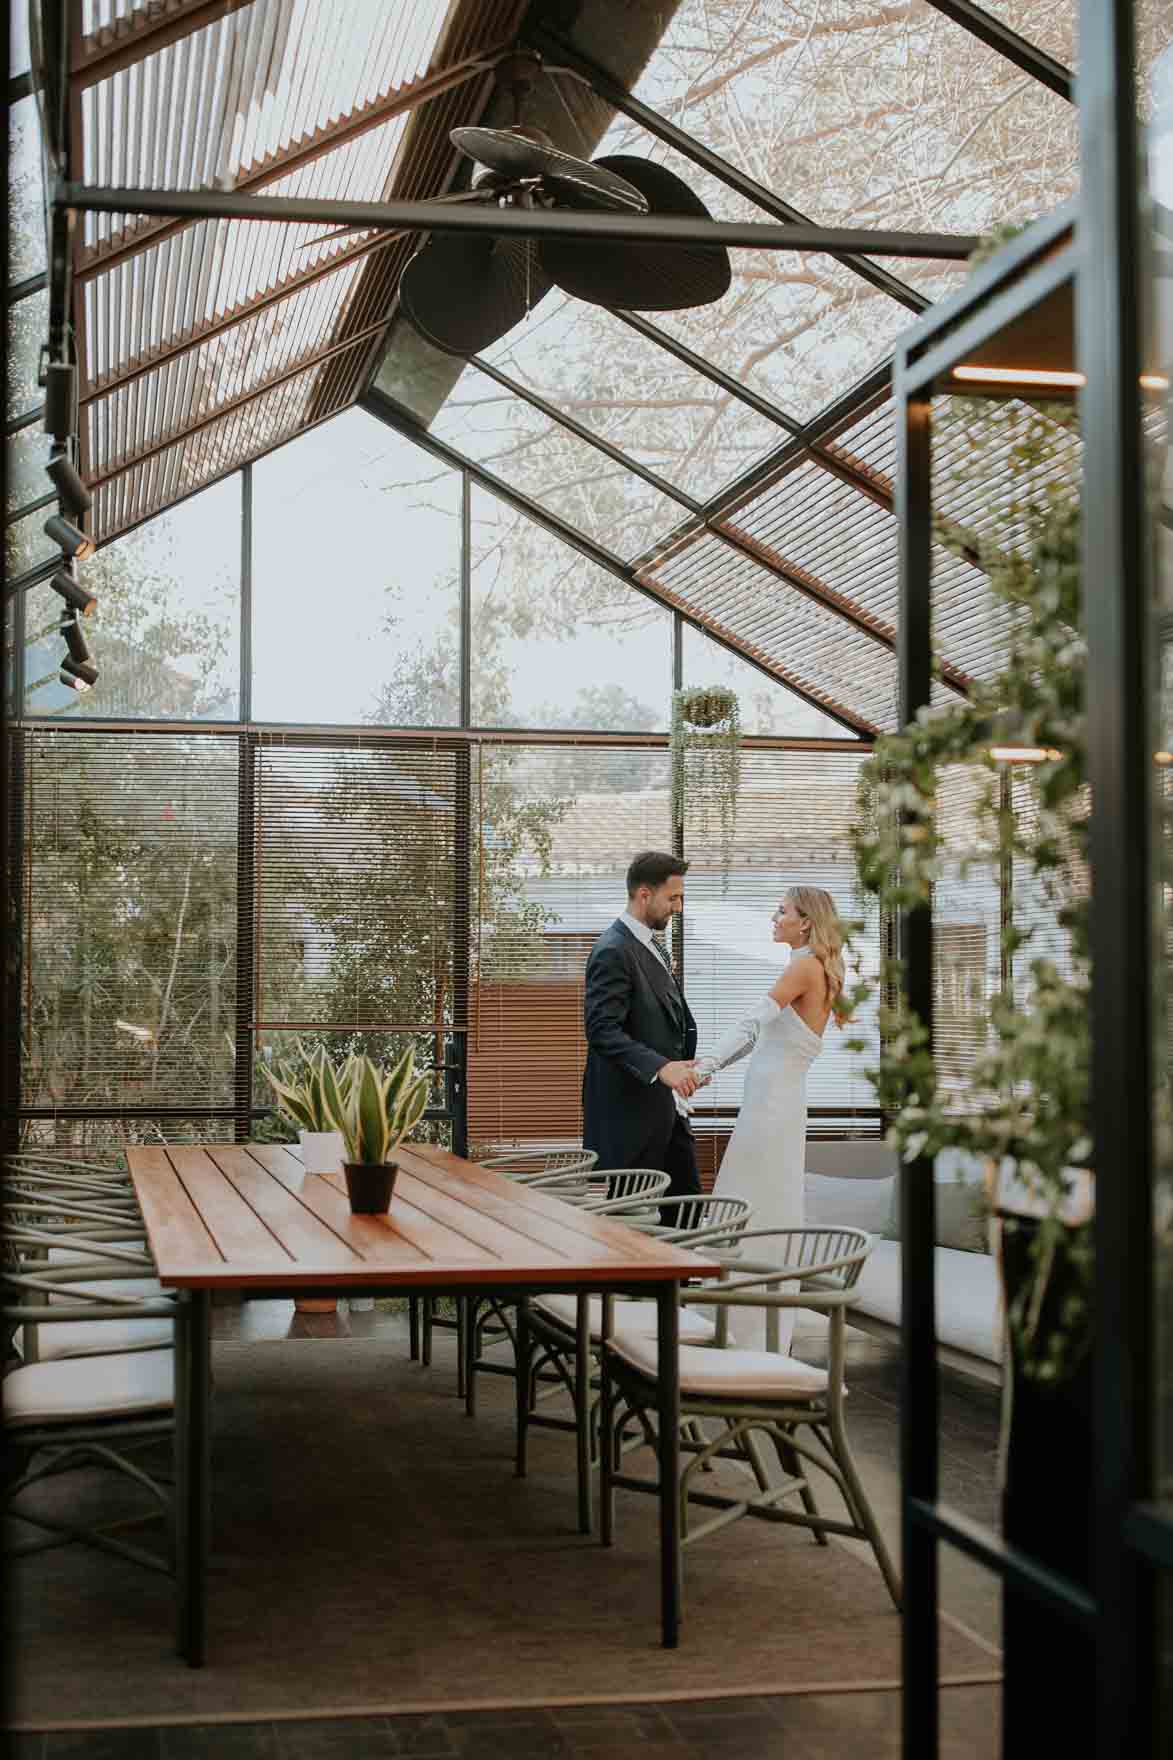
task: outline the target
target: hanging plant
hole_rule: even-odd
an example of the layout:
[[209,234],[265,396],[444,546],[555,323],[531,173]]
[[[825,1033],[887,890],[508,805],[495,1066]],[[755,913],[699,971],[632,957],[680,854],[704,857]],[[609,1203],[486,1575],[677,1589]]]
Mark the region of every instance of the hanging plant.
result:
[[691,816],[691,828],[702,837],[707,835],[714,820],[719,827],[722,889],[727,890],[735,831],[740,777],[741,726],[738,701],[735,692],[723,686],[704,686],[674,692],[671,743],[674,824],[681,834],[687,805]]

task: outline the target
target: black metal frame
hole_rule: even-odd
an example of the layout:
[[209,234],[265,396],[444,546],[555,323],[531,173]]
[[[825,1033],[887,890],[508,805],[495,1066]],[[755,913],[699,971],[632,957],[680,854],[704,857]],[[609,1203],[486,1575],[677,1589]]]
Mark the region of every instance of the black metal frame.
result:
[[[933,1263],[934,1193],[930,1165],[904,1182],[902,1460],[906,1595],[904,1753],[919,1760],[937,1753],[937,1550],[944,1540],[1094,1640],[1096,1721],[1086,1752],[1153,1753],[1156,1573],[1173,1559],[1173,1521],[1153,1496],[1152,1030],[1145,1000],[1165,975],[1154,971],[1151,918],[1152,576],[1140,413],[1145,247],[1139,209],[1131,0],[1083,7],[1084,190],[1080,201],[1037,223],[982,267],[964,290],[923,320],[899,347],[894,370],[899,456],[897,499],[901,530],[901,720],[907,722],[928,699],[931,673],[931,570],[930,399],[953,365],[1065,285],[1075,296],[1084,448],[1083,578],[1099,587],[1084,600],[1088,643],[1088,750],[1091,787],[1093,1140],[1096,1171],[1095,1521],[1092,1593],[939,1502]],[[900,925],[908,1005],[932,1024],[932,917],[927,909],[907,914]]]

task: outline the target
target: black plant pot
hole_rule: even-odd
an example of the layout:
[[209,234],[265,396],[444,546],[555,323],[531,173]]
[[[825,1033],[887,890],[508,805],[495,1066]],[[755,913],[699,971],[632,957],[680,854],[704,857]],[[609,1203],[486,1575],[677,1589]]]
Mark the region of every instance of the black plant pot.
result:
[[[1017,1342],[1012,1339],[1006,1373],[1014,1377],[1003,1502],[1003,1533],[1007,1542],[1084,1589],[1090,1588],[1093,1497],[1092,1363],[1086,1354],[1068,1378],[1058,1383],[1040,1382],[1024,1373]],[[1048,1746],[1054,1734],[1056,1751],[1073,1760],[1094,1754],[1094,1648],[1092,1635],[1052,1608],[1007,1581],[1003,1591],[1004,1698],[1004,1760],[1031,1753],[1037,1737],[1031,1733],[1040,1703],[1047,1706]],[[1040,1226],[1033,1218],[1005,1214],[1001,1260],[1005,1300],[1009,1305],[1029,1281],[1032,1270],[1031,1248]],[[1060,1263],[1043,1305],[1043,1328],[1058,1316],[1071,1278]]]
[[397,1164],[393,1162],[373,1164],[343,1162],[344,1171],[351,1211],[356,1214],[382,1214],[388,1211],[398,1170]]

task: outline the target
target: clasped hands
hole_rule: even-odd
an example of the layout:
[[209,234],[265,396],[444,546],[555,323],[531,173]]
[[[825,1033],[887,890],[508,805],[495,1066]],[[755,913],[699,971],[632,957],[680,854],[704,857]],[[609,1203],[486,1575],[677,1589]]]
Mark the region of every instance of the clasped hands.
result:
[[669,1087],[684,1100],[688,1100],[699,1089],[711,1081],[714,1069],[711,1059],[675,1060],[665,1064],[657,1072],[659,1080]]

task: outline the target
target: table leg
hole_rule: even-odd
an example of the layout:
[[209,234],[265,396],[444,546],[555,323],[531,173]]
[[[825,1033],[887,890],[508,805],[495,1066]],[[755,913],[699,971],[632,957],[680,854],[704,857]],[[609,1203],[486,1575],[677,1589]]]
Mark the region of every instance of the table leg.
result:
[[589,1294],[581,1289],[577,1296],[575,1368],[575,1403],[579,1532],[588,1535],[591,1531],[591,1473],[590,1448],[591,1370],[590,1315]]
[[666,1282],[657,1287],[657,1333],[658,1345],[657,1398],[661,1560],[662,1646],[672,1648],[678,1646],[681,1606],[680,1502],[679,1497],[680,1454],[679,1321],[678,1290],[676,1283]]
[[527,1467],[528,1424],[529,1420],[531,1351],[528,1296],[524,1291],[519,1294],[516,1316],[515,1350],[516,1368],[515,1388],[516,1402],[516,1444],[515,1467],[516,1477],[526,1477]]
[[207,1291],[191,1290],[180,1295],[177,1309],[175,1363],[175,1469],[174,1514],[177,1613],[177,1651],[193,1667],[204,1666],[206,1646],[206,1584],[210,1515],[209,1457],[210,1299]]

